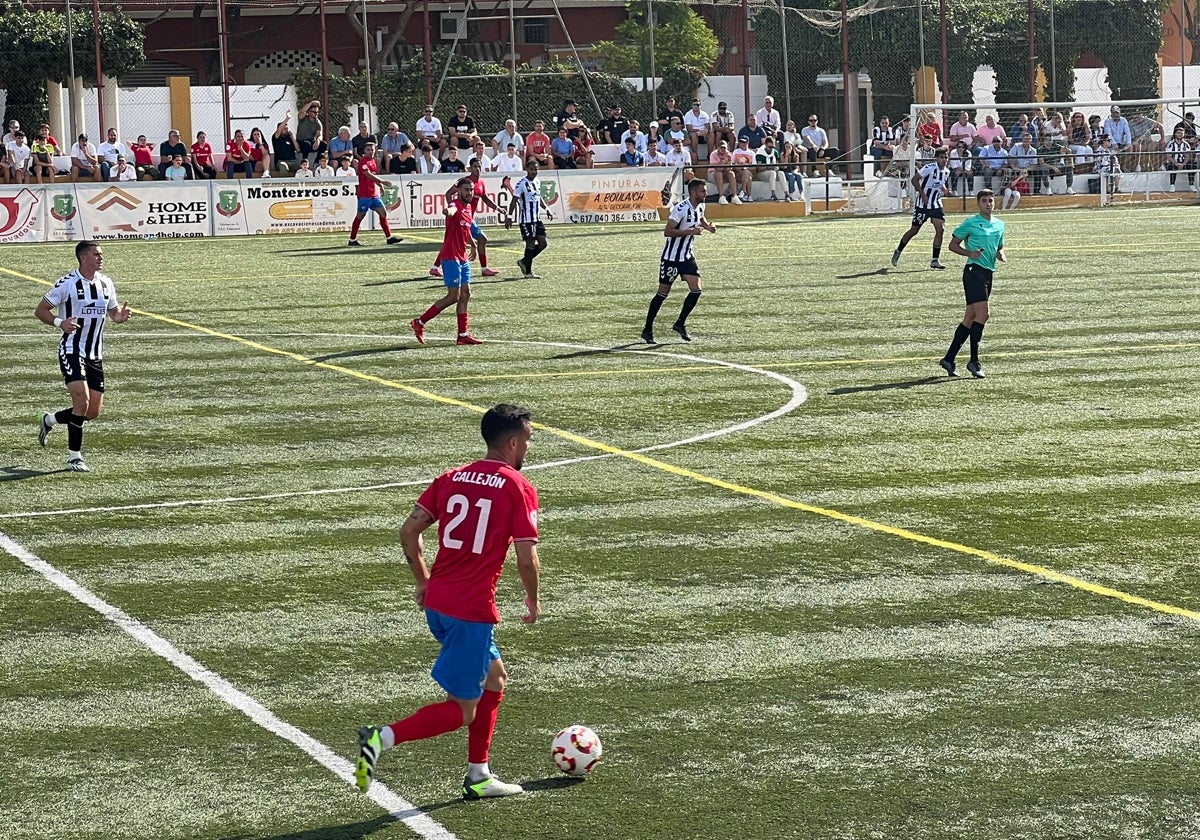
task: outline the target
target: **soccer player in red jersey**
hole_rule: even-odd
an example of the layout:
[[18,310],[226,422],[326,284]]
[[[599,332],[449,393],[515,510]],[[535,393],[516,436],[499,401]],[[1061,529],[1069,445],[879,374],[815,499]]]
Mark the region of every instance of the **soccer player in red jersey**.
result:
[[[523,788],[492,777],[487,758],[507,676],[493,634],[500,617],[495,602],[496,587],[510,544],[514,545],[527,608],[523,621],[533,624],[540,615],[539,590],[540,565],[536,550],[538,499],[535,487],[520,473],[532,434],[528,409],[503,403],[486,411],[480,424],[487,450],[485,458],[441,474],[422,494],[399,532],[404,553],[416,582],[415,601],[424,610],[430,630],[442,647],[431,674],[448,695],[444,701],[422,707],[404,719],[383,727],[365,726],[360,731],[355,776],[360,790],[368,791],[380,753],[400,743],[430,738],[468,726],[468,772],[463,784],[463,797],[473,799],[520,794]],[[425,565],[421,534],[438,521],[438,551],[431,573]]]
[[377,175],[377,164],[375,158],[375,143],[369,140],[364,146],[364,154],[355,164],[355,170],[358,176],[357,195],[357,214],[352,224],[349,246],[361,246],[357,239],[358,232],[362,221],[371,209],[378,214],[381,228],[387,238],[387,244],[396,244],[402,241],[401,237],[392,235],[388,224],[385,206],[378,196],[379,185],[390,186],[391,182],[380,179]]
[[[482,161],[477,157],[472,159],[469,165],[469,177],[474,186],[472,206],[473,213],[478,213],[481,202],[499,214],[501,208],[487,195],[486,186],[481,177]],[[470,232],[477,245],[478,257],[483,276],[495,276],[500,273],[496,270],[488,267],[487,246],[488,238],[474,221]],[[441,277],[442,273],[439,265],[435,262],[429,271],[430,276]],[[448,201],[453,199],[458,189],[457,184],[445,193]]]
[[458,322],[457,345],[483,344],[481,340],[473,336],[468,330],[471,270],[470,261],[476,256],[476,245],[472,234],[476,228],[473,218],[475,183],[468,176],[457,180],[457,196],[448,202],[443,212],[446,217],[446,228],[443,245],[436,259],[441,267],[444,284],[448,292],[417,319],[412,320],[410,324],[419,343],[425,344],[425,325],[451,304],[455,304]]

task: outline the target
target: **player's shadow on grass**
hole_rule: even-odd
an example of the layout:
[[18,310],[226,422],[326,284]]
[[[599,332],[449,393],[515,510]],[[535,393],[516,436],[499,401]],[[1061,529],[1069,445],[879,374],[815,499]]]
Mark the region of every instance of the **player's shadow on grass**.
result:
[[602,348],[591,350],[583,350],[550,356],[549,358],[553,360],[562,360],[587,357],[618,352],[631,349],[663,346],[663,342],[656,342],[650,346],[645,343],[639,340],[639,341],[618,345],[608,348]]
[[[399,278],[384,280],[362,283],[362,287],[376,287],[403,284],[417,283],[431,281],[430,277],[426,275],[407,278]],[[431,284],[429,288],[443,288],[440,284],[435,286]]]
[[903,390],[924,385],[942,384],[955,381],[955,379],[947,376],[930,376],[924,378],[865,386],[833,389],[829,393],[833,395],[842,395],[893,390]]
[[20,467],[13,465],[0,467],[0,482],[16,481],[56,474],[69,471],[67,468],[63,468],[51,470],[33,470]]
[[[343,825],[309,829],[274,835],[265,835],[258,833],[239,833],[221,838],[221,840],[281,840],[361,840],[395,825],[397,821],[393,815],[385,814],[363,821]],[[420,812],[413,810],[413,815]]]
[[[548,777],[520,782],[525,792],[549,792],[572,787],[585,781],[584,777],[556,776]],[[485,800],[464,800],[460,795],[452,799],[420,806],[419,811],[427,814],[441,809],[455,806],[474,807],[482,807]]]
[[377,355],[416,349],[416,345],[395,345],[395,346],[346,351],[311,357],[311,361],[318,362],[329,362],[335,360]]

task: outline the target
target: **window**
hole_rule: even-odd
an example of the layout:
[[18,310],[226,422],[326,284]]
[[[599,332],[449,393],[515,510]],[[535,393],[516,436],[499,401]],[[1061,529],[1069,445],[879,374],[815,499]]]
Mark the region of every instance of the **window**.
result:
[[549,36],[549,18],[527,18],[523,20],[523,43],[530,44],[548,44],[550,39]]

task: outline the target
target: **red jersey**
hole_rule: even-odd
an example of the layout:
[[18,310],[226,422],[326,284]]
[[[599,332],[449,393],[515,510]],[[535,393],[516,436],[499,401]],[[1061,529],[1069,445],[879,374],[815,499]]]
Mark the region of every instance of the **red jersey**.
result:
[[358,177],[357,198],[374,198],[378,196],[378,186],[372,177],[377,173],[377,165],[374,157],[363,157],[355,162],[354,166]]
[[131,147],[134,155],[135,164],[149,166],[153,165],[152,148],[149,144],[143,145],[136,144]]
[[473,223],[473,215],[472,204],[464,203],[457,197],[449,203],[458,209],[456,213],[446,217],[446,230],[442,247],[437,258],[438,263],[448,260],[462,262],[466,262],[468,245],[472,239],[470,230]]
[[249,144],[245,141],[239,143],[235,140],[231,140],[227,142],[226,153],[226,161],[243,162],[249,158]]
[[202,143],[197,142],[191,145],[191,150],[194,162],[198,165],[203,166],[211,166],[213,162],[211,145],[206,142]]
[[544,155],[548,153],[550,142],[549,136],[543,133],[535,132],[529,135],[526,139],[526,148],[529,153],[539,155]]
[[500,619],[495,602],[496,587],[511,543],[516,541],[537,542],[538,501],[536,489],[520,472],[502,461],[483,459],[447,472],[435,479],[415,503],[438,522],[438,549],[425,597],[425,607],[464,621],[498,623]]
[[475,181],[473,186],[474,194],[471,205],[473,213],[479,211],[483,203],[482,198],[486,196],[486,186],[481,176],[479,180]]

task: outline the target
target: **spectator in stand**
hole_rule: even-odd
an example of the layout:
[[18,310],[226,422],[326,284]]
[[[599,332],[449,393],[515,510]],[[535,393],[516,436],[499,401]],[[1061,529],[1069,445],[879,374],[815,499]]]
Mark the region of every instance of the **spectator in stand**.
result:
[[307,158],[304,158],[301,162],[294,175],[295,178],[312,178],[316,177],[316,173],[314,171],[309,165]]
[[145,135],[139,135],[136,142],[131,145],[135,169],[142,178],[156,179],[163,177],[153,162],[153,147],[149,144]]
[[904,115],[899,124],[893,128],[898,153],[901,145],[907,145],[907,141],[911,139],[911,119],[909,115]]
[[474,119],[468,113],[468,108],[464,103],[457,106],[454,116],[449,121],[449,145],[457,146],[460,150],[468,150],[472,148],[475,141],[480,139],[476,130]]
[[803,181],[801,171],[806,161],[797,146],[790,141],[783,141],[783,150],[780,156],[780,169],[785,179],[787,188],[784,199],[785,202],[795,201],[803,198]]
[[401,150],[406,146],[411,145],[411,141],[405,133],[401,132],[396,122],[390,122],[379,146],[381,156],[380,165],[381,172],[392,174],[400,174],[395,168],[398,164]]
[[1189,187],[1193,193],[1197,191],[1195,180],[1195,172],[1190,169],[1192,162],[1192,145],[1186,137],[1185,130],[1182,125],[1176,125],[1172,139],[1166,145],[1164,153],[1165,169],[1169,172],[1170,192],[1176,192],[1176,184],[1177,172],[1181,170],[1189,170],[1187,174]]
[[1039,141],[1038,135],[1030,122],[1030,117],[1026,114],[1020,114],[1017,119],[1010,128],[1009,134],[1012,139],[1014,146],[1020,143],[1025,133],[1030,133],[1033,139],[1033,143],[1036,147]]
[[567,127],[568,137],[572,139],[576,136],[579,130],[585,127],[585,122],[577,115],[577,104],[574,99],[569,99],[564,102],[563,110],[558,113],[555,118],[556,128]]
[[132,152],[119,138],[116,128],[109,128],[107,132],[107,139],[98,145],[97,152],[102,172],[103,180],[109,180],[111,170],[116,166],[118,156],[125,156],[128,161],[132,156]]
[[1129,121],[1122,116],[1120,106],[1113,105],[1110,109],[1110,116],[1103,124],[1103,133],[1112,141],[1112,145],[1115,151],[1122,154],[1132,150],[1132,135]]
[[918,146],[915,156],[918,170],[926,164],[934,161],[936,156],[936,151],[933,145],[933,139],[931,135],[918,133]]
[[671,143],[671,150],[665,155],[668,166],[677,168],[682,167],[690,167],[692,163],[690,152],[683,144],[682,138],[674,138]]
[[252,174],[261,177],[267,177],[271,167],[270,148],[261,129],[255,127],[251,131],[248,141],[250,148],[250,157],[252,164]]
[[312,153],[308,155],[301,155],[305,159],[309,159],[311,164],[314,159],[322,154],[326,154],[332,163],[335,159],[330,152],[329,145],[325,140],[322,132],[320,130],[313,138],[311,142]]
[[783,126],[782,116],[779,111],[775,109],[773,97],[767,95],[764,99],[764,105],[755,113],[756,123],[764,132],[766,136],[777,137]]
[[116,165],[112,170],[110,174],[110,180],[118,182],[133,181],[137,181],[137,171],[128,161],[124,155],[118,157]]
[[81,176],[100,182],[102,174],[95,148],[90,143],[86,134],[80,134],[76,143],[71,148],[71,182],[77,182]]
[[1008,153],[1008,163],[1013,183],[1027,183],[1031,193],[1036,193],[1039,180],[1042,174],[1038,158],[1038,151],[1033,145],[1032,133],[1026,130],[1021,136],[1021,142],[1013,146]]
[[[318,155],[316,167],[311,170],[316,178],[332,178],[336,176],[336,171],[329,163],[327,154],[323,153]],[[303,158],[300,163],[307,166],[307,158]]]
[[[597,124],[595,128],[595,136],[601,138],[601,142],[605,142],[604,139],[608,137],[612,128],[613,120],[613,108],[611,105],[604,108],[605,116]],[[574,140],[575,134],[571,139]]]
[[704,142],[707,151],[712,149],[712,143],[710,133],[710,127],[711,119],[709,114],[701,109],[701,100],[694,99],[690,110],[684,114],[683,123],[691,153],[694,160],[701,160],[699,145]]
[[337,135],[330,139],[328,150],[331,156],[339,159],[346,155],[354,156],[354,148],[350,130],[348,126],[344,125],[339,127]]
[[557,132],[557,136],[551,141],[551,152],[554,169],[572,169],[576,168],[574,160],[574,143],[568,135],[568,129],[564,126],[560,126]]
[[467,168],[465,162],[458,157],[458,147],[452,144],[447,148],[447,157],[441,161],[441,172],[449,174],[458,174],[465,173]]
[[610,113],[607,134],[599,136],[599,142],[609,144],[617,144],[622,142],[623,135],[629,130],[630,121],[623,116],[621,104],[613,104],[610,109]]
[[[948,162],[950,173],[950,187],[949,196],[967,195],[973,192],[973,156],[970,149],[969,142],[965,137],[960,135],[960,139],[956,141],[948,156]],[[960,192],[960,183],[964,187]]]
[[807,153],[804,147],[802,136],[798,130],[794,120],[788,120],[785,125],[785,129],[781,133],[780,148],[782,148],[782,143],[791,143],[793,147],[793,151],[798,157],[801,164],[806,164],[807,160]]
[[801,130],[802,142],[806,151],[810,166],[817,161],[823,161],[828,166],[832,160],[838,157],[840,153],[838,149],[829,145],[828,135],[823,128],[819,126],[817,114],[810,114],[807,121],[808,125]]
[[12,132],[13,140],[5,144],[0,155],[0,172],[4,172],[4,181],[15,184],[22,184],[27,182],[31,155],[30,147],[26,144],[24,132],[20,130],[19,125]]
[[1072,114],[1067,137],[1070,150],[1075,160],[1080,163],[1088,163],[1093,153],[1090,143],[1091,135],[1085,114],[1077,111]]
[[415,147],[410,144],[402,147],[399,157],[399,163],[396,174],[415,174],[418,169],[416,150]]
[[743,138],[747,140],[748,146],[751,151],[757,150],[761,145],[766,136],[766,132],[758,125],[756,116],[752,114],[747,116],[747,123],[738,131],[738,138],[739,144]]
[[1129,122],[1133,151],[1136,157],[1132,158],[1131,171],[1155,172],[1160,166],[1164,147],[1164,128],[1156,119],[1143,113],[1135,113]]
[[249,143],[246,139],[243,130],[239,129],[235,131],[234,136],[227,144],[225,155],[224,167],[226,179],[233,179],[235,172],[240,172],[247,178],[252,177],[254,170],[254,163],[251,157],[251,148]]
[[1094,171],[1107,179],[1109,193],[1120,193],[1120,177],[1122,173],[1121,163],[1110,136],[1103,134],[1094,159]]
[[1059,112],[1055,112],[1040,126],[1041,148],[1045,150],[1051,150],[1068,145],[1067,130],[1062,114]]
[[979,156],[979,173],[983,178],[984,188],[992,189],[993,179],[998,179],[1002,184],[1007,176],[1008,155],[1003,146],[1003,139],[997,134],[988,147],[982,150]]
[[417,161],[417,170],[419,174],[437,174],[441,169],[441,163],[438,157],[435,153],[433,144],[428,141],[422,141],[420,148],[420,155]]
[[960,140],[964,141],[969,149],[975,144],[976,128],[974,124],[970,121],[970,114],[966,111],[961,111],[956,122],[951,125],[947,133],[947,137],[951,145],[956,145]]
[[737,179],[734,171],[732,158],[727,142],[723,140],[717,142],[715,148],[709,158],[709,173],[717,191],[719,204],[728,204],[731,200],[736,204],[741,204]]
[[647,150],[648,144],[646,136],[640,131],[640,125],[639,120],[633,119],[629,121],[629,127],[620,137],[620,143],[624,148],[625,140],[633,139],[637,151],[644,156]]
[[1190,140],[1198,136],[1197,128],[1195,120],[1195,114],[1191,112],[1186,112],[1183,119],[1177,123],[1172,130],[1173,135],[1175,129],[1182,128],[1184,132],[1185,139]]
[[207,141],[206,132],[200,131],[191,147],[192,162],[197,176],[204,179],[216,179],[216,173],[214,165],[212,146]]
[[981,155],[983,148],[994,146],[993,140],[1000,138],[1002,147],[1007,140],[1007,135],[1003,127],[997,124],[994,116],[988,115],[985,119],[985,125],[978,128],[976,133],[977,143],[981,149]]
[[735,179],[739,187],[739,192],[732,203],[753,202],[752,187],[755,153],[749,146],[749,139],[745,137],[739,137],[737,147],[731,151],[731,156]]
[[[509,173],[525,171],[525,160],[532,159],[538,160],[538,156],[528,155],[524,158],[518,153],[515,144],[510,144],[504,154],[492,160],[492,171]],[[545,168],[552,168],[551,165]],[[527,144],[527,153],[529,147]]]
[[[474,160],[478,159],[481,163],[481,171],[491,171],[495,157],[489,156],[486,152],[486,147],[482,139],[475,142],[471,152],[467,157],[466,163],[469,168]],[[521,146],[514,140],[505,144],[505,148],[510,144],[514,145],[520,150]]]
[[[298,144],[289,124],[292,113],[289,108],[284,119],[278,123],[271,139],[272,147],[272,170],[275,174],[286,176],[292,174],[298,170],[299,150]],[[316,167],[312,166],[310,161],[310,171],[316,172]]]
[[737,133],[735,126],[735,118],[733,112],[728,109],[727,101],[719,101],[716,111],[711,114],[710,129],[711,140],[714,147],[723,139],[729,148],[736,144]]
[[[935,149],[942,145],[942,131],[940,122],[937,117],[936,113],[932,110],[924,110],[919,113],[918,118],[919,123],[917,129],[918,137],[929,136],[931,143],[931,147]],[[934,160],[933,156],[930,156],[929,161]]]
[[1106,135],[1102,124],[1101,119],[1098,115],[1092,115],[1088,120],[1089,144],[1094,154],[1099,150],[1103,139]]
[[43,123],[39,128],[39,135],[44,135],[48,140],[50,144],[56,148],[56,155],[63,155],[62,147],[54,136],[50,133],[50,125]]
[[763,145],[756,153],[755,160],[759,174],[764,174],[769,188],[771,201],[779,201],[779,195],[787,195],[788,191],[785,177],[779,166],[779,161],[775,146],[775,137],[768,135],[764,141]]
[[676,107],[676,101],[673,96],[669,96],[658,116],[657,122],[659,126],[659,133],[665,136],[666,131],[670,128],[673,120],[677,119],[682,127],[683,116],[683,112]]
[[[553,168],[550,149],[550,137],[544,132],[544,124],[541,119],[534,122],[534,131],[527,136],[525,150],[523,158],[536,160],[540,168],[545,169]],[[510,171],[524,171],[523,164],[516,169]],[[498,158],[492,162],[495,168]]]
[[41,128],[39,134],[30,142],[30,169],[37,183],[42,184],[44,177],[49,183],[53,183],[55,176],[54,157],[59,151],[54,143],[50,140],[48,128]]
[[670,125],[667,129],[664,136],[664,141],[668,152],[676,138],[687,144],[688,140],[687,132],[682,123],[681,118],[673,118]]
[[505,123],[504,129],[500,131],[493,137],[492,142],[493,155],[501,155],[511,142],[515,145],[519,153],[524,152],[524,141],[521,135],[517,130],[516,122],[509,118]]
[[[647,149],[645,155],[647,167],[663,167],[667,166],[667,162],[665,154],[661,150],[657,143],[652,144],[648,142]],[[657,125],[657,122],[651,124],[653,131]]]
[[320,112],[321,108],[319,100],[313,100],[300,110],[298,117],[298,123],[295,135],[295,139],[299,149],[300,156],[308,158],[312,162],[319,153],[318,144],[318,138],[323,139],[324,135],[323,126],[320,120]]
[[631,137],[627,137],[624,141],[624,150],[620,156],[619,161],[622,166],[629,167],[640,167],[645,166],[645,155],[637,149],[636,141]]
[[10,143],[14,141],[17,133],[21,130],[20,124],[18,120],[13,119],[8,122],[7,127],[7,131],[0,140],[0,146],[5,147]]
[[661,134],[661,130],[657,121],[651,121],[648,125],[648,129],[646,139],[647,155],[652,151],[656,150],[660,153],[664,152],[665,141]]
[[573,158],[576,168],[594,169],[594,141],[588,129],[583,127],[579,132],[573,142],[574,147]]
[[424,109],[423,116],[416,121],[414,141],[418,145],[425,141],[429,142],[432,147],[439,149],[444,148],[446,144],[446,139],[441,121],[434,114],[433,105],[427,105]]
[[173,156],[171,164],[164,171],[164,179],[170,181],[180,181],[189,180],[191,172],[189,168],[185,166],[185,161],[182,155]]
[[344,154],[338,161],[338,166],[335,172],[335,176],[339,178],[352,178],[357,179],[358,174],[353,165],[353,160],[351,154]]
[[166,169],[174,164],[174,158],[178,156],[183,160],[184,167],[189,170],[189,179],[195,180],[195,175],[190,166],[188,149],[181,140],[181,135],[177,130],[171,129],[167,140],[163,141],[159,147],[160,158],[158,168],[161,177],[166,179]]
[[879,118],[877,126],[873,128],[870,150],[874,163],[874,174],[878,176],[881,170],[885,170],[894,157],[896,148],[896,131],[891,127],[889,118],[885,115]]
[[369,142],[375,144],[378,149],[379,138],[370,132],[368,123],[364,121],[360,121],[358,128],[358,132],[351,140],[356,158],[364,157],[366,144]]
[[[1064,139],[1039,151],[1039,155],[1046,194],[1052,194],[1051,185],[1052,179],[1060,175],[1065,175],[1066,188],[1065,193],[1071,195],[1076,194],[1073,188],[1074,162],[1069,148],[1065,143],[1065,134]],[[1047,130],[1042,137],[1049,137],[1048,131],[1053,127],[1049,122],[1043,127]]]

